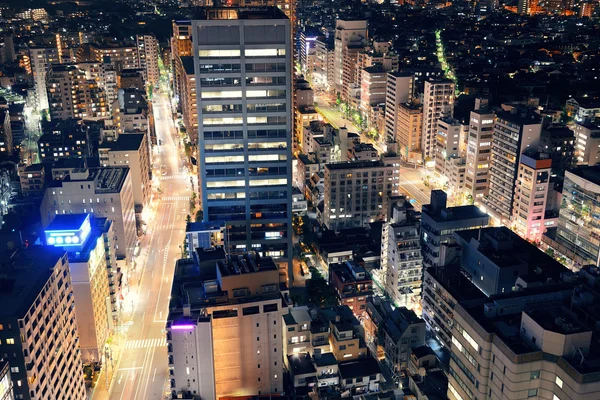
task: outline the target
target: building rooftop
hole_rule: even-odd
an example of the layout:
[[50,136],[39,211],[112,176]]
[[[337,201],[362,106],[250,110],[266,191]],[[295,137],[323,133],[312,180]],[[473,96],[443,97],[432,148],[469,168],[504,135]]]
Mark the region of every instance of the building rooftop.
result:
[[316,369],[312,361],[311,357],[307,352],[302,354],[293,354],[287,356],[291,371],[294,376],[316,373]]
[[381,167],[385,165],[379,160],[375,161],[364,160],[366,161],[360,161],[344,162],[325,164],[325,168],[329,170],[340,170],[357,169],[370,168]]
[[195,19],[202,20],[250,20],[265,19],[269,20],[276,19],[288,19],[287,17],[279,8],[271,6],[261,7],[235,8],[206,8],[202,9]]
[[194,75],[195,73],[193,56],[180,56],[181,61],[185,72],[188,75]]
[[337,365],[337,361],[334,354],[329,352],[327,353],[321,353],[319,357],[319,355],[315,355],[314,358],[314,363],[319,367],[327,366],[332,365]]
[[489,216],[478,208],[479,207],[473,205],[461,206],[432,210],[431,204],[422,206],[422,214],[426,215],[436,222],[444,222],[459,221],[483,218],[489,218]]
[[339,363],[339,371],[342,379],[348,379],[374,375],[382,372],[378,363],[374,358],[370,357],[366,357],[355,360],[344,362]]
[[109,149],[113,151],[134,151],[139,150],[141,146],[144,139],[145,134],[141,133],[130,133],[119,135],[116,141],[106,141],[100,144],[99,147],[101,149]]
[[600,165],[596,165],[594,166],[583,166],[574,168],[567,171],[567,172],[577,176],[595,184],[600,186]]
[[426,268],[426,272],[442,286],[457,301],[465,301],[481,299],[486,299],[487,297],[464,273],[461,267],[457,264],[447,266]]
[[255,252],[242,255],[229,255],[224,263],[223,261],[217,263],[218,270],[223,277],[247,274],[251,274],[257,272],[277,270],[277,267],[270,257],[259,257]]
[[508,111],[500,111],[496,112],[497,118],[507,121],[510,123],[522,126],[523,125],[541,124],[541,116],[534,112],[526,110],[519,110],[513,108],[514,112]]
[[0,270],[1,274],[0,285],[0,318],[8,317],[23,318],[29,308],[53,273],[53,268],[65,254],[64,250],[51,247],[34,246],[24,249],[20,249],[13,253],[0,255]]
[[80,229],[90,214],[62,214],[56,215],[52,221],[46,229],[48,231],[53,231],[76,230]]

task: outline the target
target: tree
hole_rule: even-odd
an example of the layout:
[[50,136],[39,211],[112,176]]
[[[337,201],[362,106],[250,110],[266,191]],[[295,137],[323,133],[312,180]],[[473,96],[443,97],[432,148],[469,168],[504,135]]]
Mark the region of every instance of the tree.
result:
[[309,302],[314,304],[318,307],[329,307],[339,305],[336,294],[316,268],[311,266],[309,270],[311,274],[311,278],[306,281],[306,288]]

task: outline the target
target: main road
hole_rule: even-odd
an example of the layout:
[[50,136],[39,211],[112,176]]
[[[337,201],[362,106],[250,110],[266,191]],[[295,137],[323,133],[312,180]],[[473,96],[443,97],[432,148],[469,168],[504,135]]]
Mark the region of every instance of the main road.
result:
[[126,339],[122,355],[110,386],[110,399],[119,400],[152,400],[165,398],[168,362],[164,329],[168,310],[168,305],[175,262],[181,255],[180,245],[184,242],[186,219],[189,208],[189,201],[191,190],[189,174],[183,166],[183,149],[179,142],[171,111],[169,100],[165,94],[155,92],[153,102],[157,138],[161,144],[153,154],[156,174],[154,180],[159,182],[162,194],[156,200],[156,212],[142,241],[142,252],[136,261],[137,265],[129,280],[131,293],[125,298],[132,299],[133,309],[127,308],[123,317],[125,333]]

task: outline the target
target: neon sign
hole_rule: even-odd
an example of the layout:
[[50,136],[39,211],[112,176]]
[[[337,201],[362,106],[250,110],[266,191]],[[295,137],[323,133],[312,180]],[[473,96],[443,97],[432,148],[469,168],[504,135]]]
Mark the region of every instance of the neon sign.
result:
[[[50,229],[45,231],[46,238],[46,242],[48,245],[62,247],[70,247],[74,246],[79,247],[84,244],[91,232],[90,216],[88,214],[79,227],[75,227],[71,229]],[[61,216],[56,216],[55,221],[60,223]]]

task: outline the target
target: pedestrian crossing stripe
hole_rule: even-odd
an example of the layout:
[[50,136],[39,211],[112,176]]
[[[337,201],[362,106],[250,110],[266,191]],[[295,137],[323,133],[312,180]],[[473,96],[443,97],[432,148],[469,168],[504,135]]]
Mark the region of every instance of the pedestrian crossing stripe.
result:
[[167,197],[163,197],[162,196],[161,201],[188,201],[190,200],[190,196],[168,196]]
[[160,176],[160,180],[172,180],[181,179],[185,179],[189,180],[189,175],[179,174],[176,175]]
[[166,338],[158,338],[154,339],[150,339],[128,340],[125,344],[125,349],[151,348],[161,347],[165,347],[167,345]]

